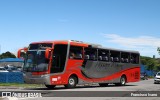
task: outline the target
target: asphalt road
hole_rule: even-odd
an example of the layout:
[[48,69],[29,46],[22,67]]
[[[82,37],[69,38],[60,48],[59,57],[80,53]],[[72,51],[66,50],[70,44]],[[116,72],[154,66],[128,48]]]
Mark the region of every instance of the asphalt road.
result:
[[[47,100],[76,100],[74,99],[79,100],[116,100],[160,100],[160,88],[160,84],[153,84],[153,79],[148,79],[150,80],[144,80],[139,82],[129,83],[128,82],[126,86],[116,86],[112,84],[107,87],[101,87],[96,84],[95,84],[91,86],[77,86],[76,88],[72,89],[66,89],[62,86],[58,86],[54,89],[40,88],[30,88],[26,89],[22,88],[14,89],[1,89],[0,91],[13,91],[26,92],[30,91],[31,92],[42,93],[40,94],[44,97],[32,98],[18,98],[20,99],[14,98],[3,98],[3,100],[25,100]],[[139,95],[141,96],[136,96]],[[157,97],[158,95],[159,97]]]

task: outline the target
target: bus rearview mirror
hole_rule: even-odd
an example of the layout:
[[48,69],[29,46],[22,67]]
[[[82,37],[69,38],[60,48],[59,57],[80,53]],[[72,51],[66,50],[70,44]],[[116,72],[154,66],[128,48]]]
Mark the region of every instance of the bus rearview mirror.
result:
[[23,49],[19,49],[17,53],[17,57],[20,58],[24,58],[26,53],[28,49],[29,48],[21,48]]
[[54,50],[51,48],[47,48],[45,52],[45,58],[47,59],[51,59],[51,52]]

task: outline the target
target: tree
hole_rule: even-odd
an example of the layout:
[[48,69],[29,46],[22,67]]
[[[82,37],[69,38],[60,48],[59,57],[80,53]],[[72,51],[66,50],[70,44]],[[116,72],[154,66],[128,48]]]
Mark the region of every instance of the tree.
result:
[[159,69],[159,67],[160,63],[158,59],[156,59],[149,57],[142,56],[140,57],[141,59],[141,64],[146,65],[146,69],[149,70],[154,70],[158,71]]
[[1,59],[6,58],[16,58],[16,56],[10,52],[8,51],[6,52],[1,54],[0,57]]
[[147,70],[152,70],[156,68],[154,68],[156,64],[154,59],[151,59],[147,61],[149,62],[145,65],[147,65]]
[[157,50],[160,55],[160,47],[157,47]]
[[148,61],[153,58],[142,56],[140,56],[141,64],[146,65],[147,65]]

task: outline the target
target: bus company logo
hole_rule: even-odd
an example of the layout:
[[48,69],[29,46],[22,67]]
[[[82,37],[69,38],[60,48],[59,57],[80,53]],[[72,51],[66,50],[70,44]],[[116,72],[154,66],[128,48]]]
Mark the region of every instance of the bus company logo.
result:
[[117,62],[113,62],[107,63],[109,62],[105,63],[107,62],[101,62],[97,64],[96,67],[97,71],[108,71],[108,68],[119,67],[123,67],[123,65],[121,64],[115,63]]
[[11,92],[2,92],[2,98],[9,97],[11,97],[11,95],[12,97]]
[[20,93],[14,92],[2,92],[2,98],[11,97],[23,98],[36,97],[42,97],[41,93],[22,93],[18,92]]

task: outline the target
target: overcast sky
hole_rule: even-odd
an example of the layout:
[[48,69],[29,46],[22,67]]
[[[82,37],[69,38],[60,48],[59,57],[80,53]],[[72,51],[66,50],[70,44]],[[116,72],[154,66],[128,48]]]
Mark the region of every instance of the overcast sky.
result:
[[160,46],[160,0],[0,0],[0,36],[1,34],[0,43],[1,48],[0,53],[8,51],[16,53],[19,48],[26,46],[32,42],[50,40],[77,40],[94,43],[100,44],[106,47],[121,49],[130,50],[136,50],[140,52],[142,56],[151,56],[156,55],[156,57],[160,57],[157,52],[157,47]]

